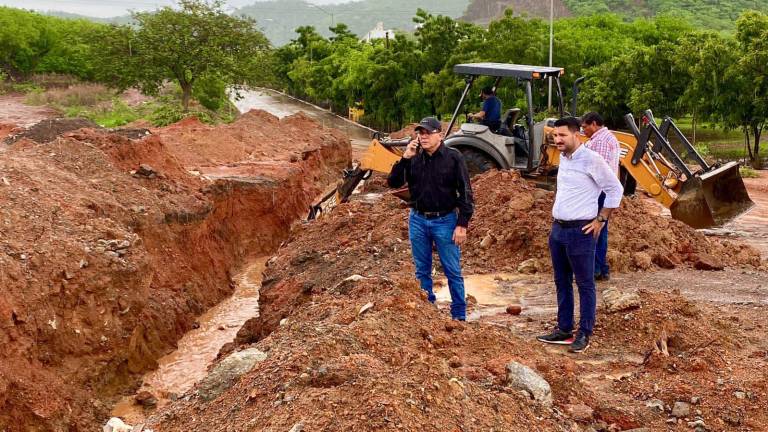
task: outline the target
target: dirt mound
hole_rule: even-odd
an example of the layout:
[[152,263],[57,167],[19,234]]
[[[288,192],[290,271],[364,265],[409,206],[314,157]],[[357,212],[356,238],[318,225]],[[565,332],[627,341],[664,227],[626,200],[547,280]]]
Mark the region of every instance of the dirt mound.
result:
[[347,137],[338,130],[318,127],[317,123],[302,113],[289,116],[282,119],[260,110],[252,110],[242,115],[234,123],[215,127],[203,124],[195,118],[188,118],[167,127],[152,130],[186,166],[199,168],[203,172],[207,172],[206,167],[218,167],[235,163],[244,164],[257,164],[264,161],[290,161],[295,162],[303,159],[305,150],[316,147],[316,143],[325,140],[337,140],[348,141]]
[[[409,136],[415,139],[416,135],[415,129],[418,125],[418,123],[412,123],[399,130],[388,135],[394,139],[400,139]],[[441,122],[443,131],[447,130],[450,122]],[[453,131],[455,132],[459,129],[460,125],[456,124],[458,125],[454,125]]]
[[[341,292],[329,287],[317,287],[311,304],[293,310],[280,328],[255,346],[268,356],[223,395],[209,404],[193,397],[189,402],[180,402],[149,425],[165,431],[200,429],[236,429],[244,425],[261,430],[287,430],[301,422],[305,430],[377,430],[384,429],[440,431],[461,430],[471,424],[471,430],[557,430],[565,420],[558,414],[530,400],[529,396],[506,386],[506,363],[517,360],[553,379],[556,370],[571,370],[558,378],[561,385],[573,384],[573,363],[566,360],[539,364],[534,360],[536,347],[519,340],[503,329],[455,323],[429,305],[414,283],[393,281],[380,276],[352,283]],[[367,304],[372,304],[365,312],[359,312]],[[312,268],[312,275],[322,267]]]
[[[324,186],[318,179],[331,177],[349,163],[349,142],[308,122],[303,133],[309,137],[299,143],[283,142],[274,152],[295,150],[303,156],[295,162],[283,161],[282,154],[264,168],[249,166],[249,177],[211,179],[189,173],[182,160],[157,135],[138,140],[70,123],[62,129],[76,129],[50,141],[47,137],[59,124],[47,122],[44,126],[32,127],[24,140],[0,153],[0,203],[0,269],[0,343],[4,348],[0,353],[0,429],[11,431],[34,430],[93,430],[107,418],[111,401],[135,384],[139,374],[155,366],[157,358],[172,349],[176,340],[192,327],[195,317],[232,292],[231,271],[247,256],[273,251],[286,236],[290,225]],[[215,128],[209,127],[209,136],[216,136]],[[32,140],[48,141],[44,146]]]
[[[402,211],[394,197],[386,197],[376,204],[357,202],[339,208],[325,220],[297,227],[290,239],[269,262],[261,293],[260,315],[241,329],[236,342],[222,350],[221,359],[238,349],[250,348],[266,353],[266,360],[226,384],[232,387],[207,402],[193,391],[150,419],[149,426],[166,431],[251,428],[262,430],[288,430],[300,423],[305,430],[367,430],[394,429],[411,431],[494,430],[624,430],[643,427],[658,431],[667,427],[668,414],[651,410],[647,404],[661,398],[662,410],[678,401],[697,400],[688,419],[693,422],[697,411],[718,430],[736,430],[736,420],[757,429],[766,423],[765,402],[757,396],[766,390],[766,376],[750,376],[762,360],[740,346],[745,333],[718,310],[689,302],[676,292],[660,293],[641,291],[636,309],[612,313],[600,308],[593,351],[586,358],[568,356],[514,334],[520,322],[509,325],[451,322],[447,313],[430,305],[412,277],[412,270],[398,261],[408,256],[407,245],[397,240],[396,233],[404,228]],[[530,395],[511,387],[506,368],[510,362],[522,362],[550,384],[555,410],[532,400]],[[719,390],[747,389],[754,395],[724,407],[720,402]],[[728,366],[738,367],[725,384],[716,384]],[[551,328],[552,322],[541,322],[538,330]],[[378,230],[380,224],[391,231]]]
[[52,119],[43,120],[19,132],[5,138],[3,142],[10,145],[20,140],[25,139],[33,141],[37,143],[45,143],[53,140],[64,133],[83,128],[99,129],[101,127],[86,118],[56,118]]
[[[476,177],[473,183],[476,202],[476,210],[469,236],[469,243],[464,252],[468,265],[486,271],[516,270],[520,262],[535,257],[540,270],[549,270],[548,234],[551,228],[551,212],[555,193],[539,189],[522,180],[517,173],[494,171]],[[743,243],[709,238],[681,222],[657,215],[657,210],[640,199],[624,198],[620,208],[613,215],[609,227],[609,261],[613,271],[638,271],[656,268],[672,268],[682,265],[694,266],[703,261],[711,262],[717,266],[760,266],[760,256],[757,250]]]

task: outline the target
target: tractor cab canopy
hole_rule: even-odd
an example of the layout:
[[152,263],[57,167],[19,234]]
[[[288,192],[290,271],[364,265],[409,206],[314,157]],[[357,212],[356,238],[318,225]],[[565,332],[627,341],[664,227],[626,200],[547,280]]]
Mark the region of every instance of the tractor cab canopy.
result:
[[500,78],[505,77],[516,78],[522,80],[531,80],[549,78],[547,77],[557,78],[564,74],[564,68],[554,67],[536,66],[498,63],[471,63],[454,65],[453,72],[460,75],[481,76],[488,76]]
[[[527,140],[526,135],[532,133],[534,129],[534,117],[535,111],[533,93],[534,81],[551,79],[556,96],[556,107],[560,116],[564,115],[563,95],[560,78],[564,73],[564,68],[554,67],[484,62],[482,63],[472,63],[458,64],[453,67],[453,73],[464,76],[466,85],[455,109],[447,130],[451,131],[457,120],[461,109],[476,79],[481,76],[486,76],[496,78],[493,87],[494,92],[501,81],[511,79],[524,89],[525,95],[526,107],[508,109],[502,116],[501,127],[497,132],[505,135],[514,128],[514,124],[522,113],[524,117],[524,126],[517,128],[521,141],[518,146],[523,146],[522,141],[526,141],[525,147],[528,147],[524,153],[521,148],[518,154],[525,154],[534,155],[536,143],[532,140]],[[526,164],[528,169],[532,169],[535,162],[530,159]]]

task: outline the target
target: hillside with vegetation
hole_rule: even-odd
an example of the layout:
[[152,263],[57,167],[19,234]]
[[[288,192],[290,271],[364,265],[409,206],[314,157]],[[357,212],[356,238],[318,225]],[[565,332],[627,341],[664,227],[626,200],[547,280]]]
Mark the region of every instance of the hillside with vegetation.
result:
[[[570,14],[577,16],[585,16],[610,13],[618,14],[627,19],[643,17],[666,16],[684,19],[695,26],[711,30],[734,31],[736,20],[742,12],[749,10],[768,12],[768,0],[721,0],[717,1],[705,0],[557,0],[556,5],[556,16],[566,16]],[[549,2],[531,2],[523,0],[472,0],[467,8],[465,15],[474,23],[486,23],[490,20],[501,18],[505,9],[510,8],[517,13],[524,13],[530,16],[548,17]],[[561,5],[567,7],[567,13],[562,12]]]
[[413,31],[414,25],[412,19],[419,7],[433,14],[445,15],[454,18],[460,17],[468,5],[468,0],[364,0],[332,5],[316,6],[302,0],[273,0],[256,2],[252,5],[238,9],[234,14],[241,14],[254,18],[265,34],[275,46],[283,45],[295,37],[294,29],[303,26],[314,26],[320,34],[327,37],[331,35],[329,28],[334,24],[345,23],[353,33],[362,38],[381,21],[386,29]]

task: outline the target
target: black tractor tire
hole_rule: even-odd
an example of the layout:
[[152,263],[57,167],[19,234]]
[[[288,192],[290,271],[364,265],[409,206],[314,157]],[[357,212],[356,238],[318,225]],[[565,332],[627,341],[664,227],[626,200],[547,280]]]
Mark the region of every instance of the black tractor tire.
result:
[[460,150],[467,166],[470,177],[477,175],[490,170],[499,168],[497,164],[490,156],[483,152],[472,148],[461,148]]

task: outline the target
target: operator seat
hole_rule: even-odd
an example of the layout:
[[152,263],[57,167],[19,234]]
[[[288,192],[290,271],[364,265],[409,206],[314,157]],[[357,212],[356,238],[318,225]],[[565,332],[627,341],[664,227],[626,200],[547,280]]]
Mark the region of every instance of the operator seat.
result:
[[515,155],[524,158],[528,158],[528,135],[523,126],[516,124],[523,111],[519,108],[511,108],[506,111],[502,117],[502,125],[498,132],[498,134],[510,137],[514,140]]
[[504,114],[501,119],[501,126],[499,129],[498,134],[506,136],[513,136],[512,131],[516,123],[522,112],[521,108],[512,108],[507,110]]

